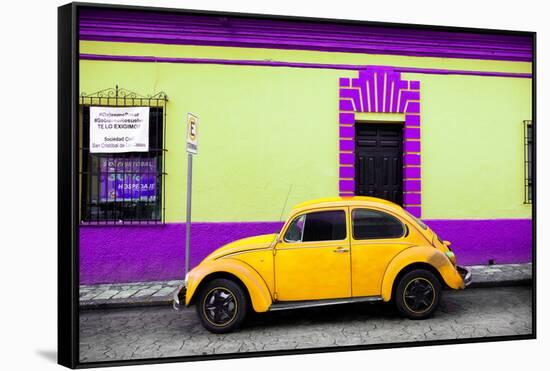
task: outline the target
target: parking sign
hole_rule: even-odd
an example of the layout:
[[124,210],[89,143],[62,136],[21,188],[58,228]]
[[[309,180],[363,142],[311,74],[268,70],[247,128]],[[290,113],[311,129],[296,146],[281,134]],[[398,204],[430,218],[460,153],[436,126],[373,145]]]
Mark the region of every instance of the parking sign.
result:
[[187,121],[187,127],[186,144],[187,152],[193,154],[197,154],[198,148],[198,121],[199,121],[198,117],[188,112]]

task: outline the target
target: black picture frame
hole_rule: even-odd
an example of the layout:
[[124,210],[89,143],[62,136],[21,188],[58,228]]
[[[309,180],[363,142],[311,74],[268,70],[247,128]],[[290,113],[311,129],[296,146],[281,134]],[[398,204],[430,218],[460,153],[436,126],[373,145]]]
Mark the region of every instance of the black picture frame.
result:
[[[537,76],[536,32],[405,24],[396,23],[310,18],[302,17],[191,10],[76,2],[58,7],[58,302],[58,363],[69,368],[80,368],[210,360],[331,352],[454,344],[536,339],[537,335],[536,311],[537,271],[536,239],[537,191],[537,110],[536,96]],[[533,46],[532,75],[533,171],[532,202],[532,264],[533,269],[532,292],[532,334],[451,340],[422,341],[411,343],[401,343],[347,346],[334,348],[318,348],[303,350],[285,350],[198,356],[142,359],[83,363],[79,362],[79,238],[78,217],[79,211],[78,140],[79,136],[78,119],[79,73],[79,56],[78,15],[81,8],[121,9],[186,14],[207,14],[221,16],[234,16],[261,19],[294,20],[303,20],[311,22],[371,25],[395,27],[409,29],[455,31],[486,34],[526,35],[532,37]]]

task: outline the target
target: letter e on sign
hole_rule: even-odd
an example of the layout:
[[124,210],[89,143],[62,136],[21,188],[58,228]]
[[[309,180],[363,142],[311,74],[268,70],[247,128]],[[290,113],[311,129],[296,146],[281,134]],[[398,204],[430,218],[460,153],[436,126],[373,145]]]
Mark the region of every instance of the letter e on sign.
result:
[[187,129],[186,144],[187,152],[193,154],[197,154],[198,146],[198,124],[199,120],[198,117],[188,112],[187,121]]

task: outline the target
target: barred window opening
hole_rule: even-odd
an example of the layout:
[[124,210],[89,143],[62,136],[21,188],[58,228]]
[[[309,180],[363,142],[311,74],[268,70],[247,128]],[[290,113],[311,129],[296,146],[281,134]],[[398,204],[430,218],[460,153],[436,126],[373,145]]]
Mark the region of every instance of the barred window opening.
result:
[[528,204],[532,203],[532,195],[533,181],[532,177],[533,155],[533,126],[531,120],[524,120],[524,162],[525,160],[524,169],[524,203]]
[[[135,224],[164,223],[164,207],[165,143],[166,95],[161,93],[151,97],[144,97],[117,87],[116,89],[107,89],[91,95],[80,95],[80,123],[81,127],[80,154],[80,181],[81,200],[80,221],[85,224]],[[127,107],[149,107],[149,147],[147,152],[100,153],[90,153],[90,110],[92,106]]]

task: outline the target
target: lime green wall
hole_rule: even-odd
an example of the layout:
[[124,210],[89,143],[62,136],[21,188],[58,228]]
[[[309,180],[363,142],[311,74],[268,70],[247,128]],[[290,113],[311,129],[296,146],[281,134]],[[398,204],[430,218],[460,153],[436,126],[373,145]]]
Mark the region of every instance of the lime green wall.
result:
[[421,98],[422,188],[422,217],[427,218],[517,218],[530,217],[530,205],[524,205],[523,171],[524,167],[523,120],[531,120],[531,79],[467,76],[453,76],[414,74],[404,74],[403,78],[421,80]]
[[287,211],[294,204],[306,199],[338,195],[337,105],[339,72],[309,69],[238,67],[202,65],[133,63],[81,61],[81,91],[90,92],[117,84],[133,91],[151,93],[164,90],[169,98],[167,113],[166,195],[167,199],[166,217],[168,221],[182,221],[185,217],[186,154],[185,149],[185,125],[187,111],[199,115],[199,154],[194,159],[193,218],[198,221],[278,220],[290,188]]
[[[194,160],[193,219],[197,221],[257,221],[278,220],[290,189],[290,194],[283,217],[292,205],[308,199],[338,195],[338,77],[356,77],[356,71],[296,68],[91,61],[80,61],[80,91],[89,93],[116,85],[143,94],[165,91],[169,98],[167,109],[166,221],[182,221],[185,217],[186,154],[184,142],[186,114],[191,111],[200,117],[199,136],[199,153]],[[523,205],[523,143],[522,120],[530,118],[530,81],[526,79],[414,74],[404,74],[405,78],[420,80],[422,106],[423,218],[512,218],[529,216],[528,206]],[[530,72],[530,63],[522,63],[388,56],[372,56],[355,54],[228,48],[221,48],[81,42],[82,53],[254,59],[272,56],[273,60],[294,60],[308,62],[390,65],[518,72]]]
[[352,53],[295,50],[248,48],[200,46],[150,44],[83,41],[80,44],[80,52],[88,54],[122,55],[192,58],[202,58],[240,60],[262,60],[309,63],[383,65],[390,65],[397,66],[465,70],[510,72],[521,73],[530,73],[532,69],[531,62],[517,62],[482,60],[400,56],[394,55],[379,55]]

